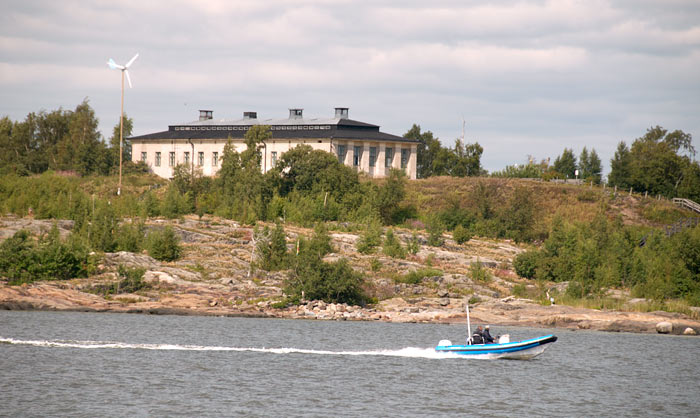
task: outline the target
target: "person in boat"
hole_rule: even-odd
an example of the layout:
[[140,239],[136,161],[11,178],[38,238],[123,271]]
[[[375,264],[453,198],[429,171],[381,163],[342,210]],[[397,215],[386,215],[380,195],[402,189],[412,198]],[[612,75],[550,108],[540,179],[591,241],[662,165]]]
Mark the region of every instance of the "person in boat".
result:
[[483,330],[481,326],[478,326],[476,330],[471,337],[471,343],[474,344],[484,344]]
[[494,339],[491,335],[489,329],[490,329],[489,325],[486,325],[484,331],[483,329],[482,336],[485,344],[487,344],[494,343]]

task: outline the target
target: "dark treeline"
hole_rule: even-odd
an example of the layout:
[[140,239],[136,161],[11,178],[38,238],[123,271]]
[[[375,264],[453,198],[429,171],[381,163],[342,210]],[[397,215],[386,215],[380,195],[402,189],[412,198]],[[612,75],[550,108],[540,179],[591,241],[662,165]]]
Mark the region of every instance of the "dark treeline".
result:
[[[43,111],[28,114],[24,121],[13,122],[7,117],[0,118],[0,148],[4,149],[0,156],[0,174],[13,173],[20,175],[39,174],[48,170],[61,171],[73,171],[82,175],[91,174],[111,174],[119,165],[119,125],[118,120],[112,136],[107,144],[98,129],[98,121],[93,110],[86,99],[72,111],[60,109],[49,112]],[[132,133],[133,121],[125,116],[124,121],[124,139]],[[131,169],[130,145],[125,143],[123,159]]]
[[453,148],[443,147],[437,137],[436,139],[431,131],[421,132],[421,126],[414,124],[404,136],[404,138],[420,141],[417,148],[417,178],[427,178],[433,176],[451,176],[456,177],[479,176],[487,173],[482,169],[480,161],[483,149],[478,142],[471,144],[465,144],[462,139],[457,139]]
[[591,223],[569,223],[559,217],[554,220],[549,235],[540,249],[521,253],[514,261],[515,270],[521,276],[544,282],[568,282],[567,295],[572,298],[601,297],[611,288],[630,288],[634,296],[660,301],[671,299],[684,299],[691,305],[700,306],[700,227],[687,229],[670,237],[658,232],[647,236],[644,246],[640,246],[640,241],[646,236],[644,231],[638,228],[623,225],[620,218],[610,221],[604,213],[599,213]]
[[611,171],[608,177],[609,185],[626,189],[631,188],[638,192],[664,196],[668,198],[679,197],[700,200],[700,164],[694,160],[695,154],[691,135],[679,130],[669,132],[661,127],[657,126],[648,129],[645,135],[634,140],[630,148],[623,140],[619,143],[611,164]]

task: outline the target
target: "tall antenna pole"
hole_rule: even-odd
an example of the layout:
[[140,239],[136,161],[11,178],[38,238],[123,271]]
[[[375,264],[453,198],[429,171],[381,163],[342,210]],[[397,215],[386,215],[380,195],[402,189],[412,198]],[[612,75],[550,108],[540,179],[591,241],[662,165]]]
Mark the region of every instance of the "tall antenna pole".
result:
[[119,179],[118,190],[117,195],[120,195],[122,183],[122,169],[123,147],[123,116],[124,94],[124,69],[121,72],[121,97],[120,120],[120,137],[119,160]]

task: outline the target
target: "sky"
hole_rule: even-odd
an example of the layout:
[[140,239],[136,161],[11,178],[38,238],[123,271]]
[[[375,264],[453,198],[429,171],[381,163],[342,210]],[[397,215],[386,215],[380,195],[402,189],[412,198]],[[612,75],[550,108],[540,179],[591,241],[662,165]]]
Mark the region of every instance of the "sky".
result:
[[285,118],[289,108],[303,108],[306,117],[333,117],[333,107],[349,107],[350,118],[382,126],[381,131],[402,136],[414,123],[431,132],[447,147],[462,136],[463,119],[465,142],[483,145],[482,166],[491,172],[532,158],[553,160],[567,147],[578,155],[584,146],[597,151],[607,172],[619,140],[630,144],[655,125],[692,134],[694,148],[700,148],[700,0],[423,1],[264,0],[75,1],[3,0],[0,15],[0,115],[23,121],[28,113],[61,108],[72,110],[87,97],[99,120],[101,133],[108,138],[119,120],[120,74],[105,64],[110,57],[122,65],[137,53],[141,54],[129,70],[134,87],[125,91],[125,111],[134,121],[134,135],[165,131],[169,125],[197,120],[199,108],[213,110],[214,119],[239,119],[245,111],[258,111],[258,118]]

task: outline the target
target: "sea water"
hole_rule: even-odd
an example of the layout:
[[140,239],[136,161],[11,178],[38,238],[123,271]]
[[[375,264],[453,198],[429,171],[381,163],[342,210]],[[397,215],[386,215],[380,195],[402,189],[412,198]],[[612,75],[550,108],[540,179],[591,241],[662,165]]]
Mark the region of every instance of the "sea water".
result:
[[435,352],[433,348],[441,338],[461,343],[467,334],[465,325],[405,324],[231,318],[225,317],[161,316],[95,313],[23,312],[0,311],[0,416],[352,416],[636,416],[698,416],[700,395],[700,338],[492,326],[492,334],[510,334],[511,342],[553,333],[560,338],[544,354],[530,361],[482,360]]

